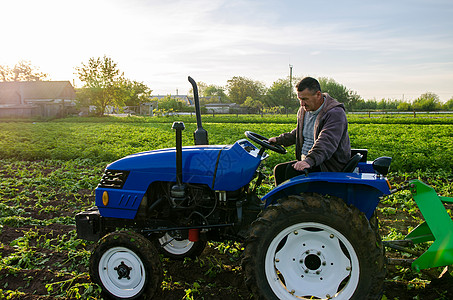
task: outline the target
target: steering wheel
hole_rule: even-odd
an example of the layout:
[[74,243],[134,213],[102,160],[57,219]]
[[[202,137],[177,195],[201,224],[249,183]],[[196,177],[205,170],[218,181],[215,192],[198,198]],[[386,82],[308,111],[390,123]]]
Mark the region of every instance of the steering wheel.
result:
[[265,137],[253,132],[249,131],[245,131],[245,136],[249,139],[255,142],[264,148],[268,149],[281,154],[286,154],[286,149],[280,145],[276,144],[272,144],[268,142],[268,138]]

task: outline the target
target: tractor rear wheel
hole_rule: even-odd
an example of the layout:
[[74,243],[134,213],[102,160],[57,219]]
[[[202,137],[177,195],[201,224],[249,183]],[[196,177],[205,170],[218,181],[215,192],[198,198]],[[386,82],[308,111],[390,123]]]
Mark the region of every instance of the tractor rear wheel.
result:
[[253,224],[246,242],[243,263],[247,284],[257,298],[268,299],[380,299],[385,275],[385,267],[382,246],[365,215],[354,207],[349,207],[340,199],[332,197],[327,198],[316,194],[312,195],[303,194],[282,199],[278,204],[267,208]]
[[151,299],[159,287],[162,281],[162,270],[159,255],[153,244],[138,233],[126,231],[120,231],[108,234],[102,238],[94,249],[90,259],[90,276],[95,283],[99,284],[106,295],[115,299]]

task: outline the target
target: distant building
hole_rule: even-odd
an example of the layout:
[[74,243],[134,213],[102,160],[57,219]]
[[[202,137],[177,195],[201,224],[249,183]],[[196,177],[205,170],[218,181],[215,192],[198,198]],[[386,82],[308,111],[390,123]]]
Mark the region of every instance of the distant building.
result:
[[[204,107],[207,113],[215,113],[224,114],[241,112],[245,112],[246,110],[235,103],[221,103],[221,96],[210,96],[208,97],[199,97],[200,102],[200,106]],[[183,95],[156,95],[149,98],[156,100],[160,100],[168,97],[182,101],[193,107],[195,105],[193,96]],[[158,102],[156,102],[154,108],[158,108]]]
[[[169,97],[176,100],[183,101],[189,105],[194,105],[194,98],[193,96],[185,95],[154,95],[149,98],[151,99],[155,99],[160,100]],[[218,96],[211,96],[207,97],[199,97],[200,102],[207,101],[211,102],[215,101],[216,102],[220,102],[220,97]]]
[[29,82],[0,82],[0,118],[19,117],[55,117],[67,115],[68,110],[74,107],[76,95],[74,88],[69,81],[31,81]]
[[170,98],[175,99],[182,101],[184,101],[188,104],[192,104],[189,102],[191,101],[187,95],[153,95],[149,98],[152,100],[161,100],[170,96]]
[[241,109],[239,105],[235,103],[209,103],[205,105],[205,106],[208,113],[213,113],[226,114],[240,111],[240,109]]

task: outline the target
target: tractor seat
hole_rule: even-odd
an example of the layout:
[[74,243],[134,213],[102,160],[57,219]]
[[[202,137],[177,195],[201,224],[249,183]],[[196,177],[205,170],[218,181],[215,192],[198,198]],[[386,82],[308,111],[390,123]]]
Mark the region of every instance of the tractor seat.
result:
[[341,172],[352,173],[357,166],[360,160],[362,159],[363,155],[360,153],[355,153],[357,154],[353,155],[346,165],[344,167]]

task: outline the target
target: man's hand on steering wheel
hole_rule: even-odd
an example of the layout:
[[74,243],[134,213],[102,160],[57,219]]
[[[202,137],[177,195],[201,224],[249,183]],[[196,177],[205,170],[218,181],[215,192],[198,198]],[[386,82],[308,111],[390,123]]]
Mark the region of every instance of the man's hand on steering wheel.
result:
[[277,144],[277,140],[276,137],[272,137],[268,139],[268,142],[271,144]]

